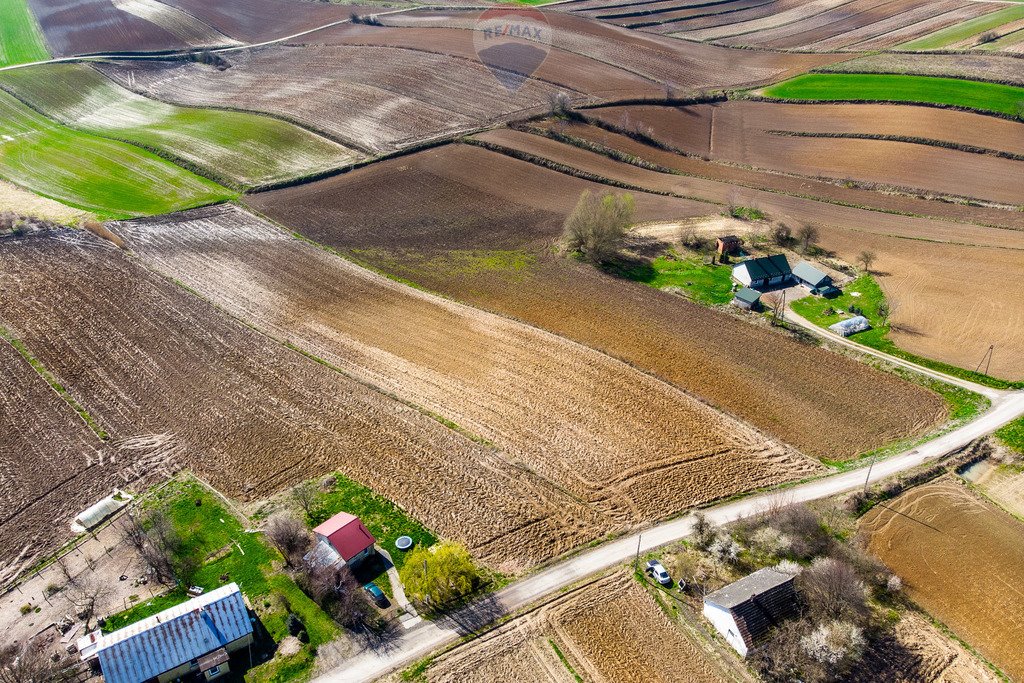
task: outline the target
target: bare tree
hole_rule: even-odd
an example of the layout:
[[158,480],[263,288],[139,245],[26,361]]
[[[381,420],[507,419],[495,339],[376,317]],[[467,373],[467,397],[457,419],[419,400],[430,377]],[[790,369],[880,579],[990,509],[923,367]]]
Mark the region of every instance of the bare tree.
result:
[[84,629],[87,633],[90,629],[90,624],[97,611],[98,604],[110,594],[110,589],[98,578],[90,574],[80,576],[78,580],[71,584],[67,593],[68,598],[75,610],[75,614],[84,621]]
[[810,568],[802,572],[798,580],[800,591],[808,606],[812,617],[816,621],[839,620],[860,624],[865,622],[869,614],[866,588],[853,567],[845,562],[831,558],[818,558]]
[[307,526],[300,520],[294,516],[287,513],[278,513],[270,518],[267,523],[264,532],[269,541],[280,551],[288,565],[294,567],[302,554],[311,545],[311,537]]
[[194,554],[183,548],[182,540],[175,530],[171,521],[162,510],[154,510],[144,521],[133,513],[128,514],[125,529],[125,537],[152,571],[156,581],[169,586],[179,581],[188,583],[198,568],[199,563]]
[[863,250],[858,257],[858,261],[863,267],[865,273],[870,273],[871,265],[875,262],[876,258],[875,252],[868,250]]
[[798,235],[803,245],[803,251],[807,252],[811,245],[819,239],[820,234],[818,228],[809,224],[803,224],[798,231]]
[[365,593],[351,571],[347,566],[331,565],[332,566],[305,565],[297,578],[300,587],[319,605],[339,623],[348,628],[355,629],[366,627],[372,628],[378,626],[379,616],[369,602]]
[[319,496],[316,484],[310,480],[299,483],[291,490],[291,496],[308,517]]
[[768,307],[772,314],[772,323],[777,324],[783,312],[783,308],[785,301],[784,296],[778,292],[770,292],[765,294],[761,297],[761,301]]
[[787,246],[791,244],[793,239],[791,227],[783,223],[777,223],[772,230],[772,237],[774,242],[779,246]]
[[622,247],[628,230],[633,221],[634,203],[632,195],[605,193],[596,196],[585,190],[573,211],[565,221],[564,232],[568,248],[583,255],[586,259],[596,264],[606,263],[616,256]]
[[41,644],[31,641],[23,645],[8,645],[0,649],[0,683],[58,683],[76,678],[77,668],[73,659],[65,654],[57,653],[51,656]]

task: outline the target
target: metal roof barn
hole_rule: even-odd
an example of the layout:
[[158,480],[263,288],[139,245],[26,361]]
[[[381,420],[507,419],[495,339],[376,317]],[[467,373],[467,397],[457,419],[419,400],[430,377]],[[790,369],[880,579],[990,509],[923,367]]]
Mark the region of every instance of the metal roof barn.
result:
[[243,596],[234,582],[102,637],[97,644],[96,651],[106,683],[142,683],[227,645],[251,633],[253,629]]

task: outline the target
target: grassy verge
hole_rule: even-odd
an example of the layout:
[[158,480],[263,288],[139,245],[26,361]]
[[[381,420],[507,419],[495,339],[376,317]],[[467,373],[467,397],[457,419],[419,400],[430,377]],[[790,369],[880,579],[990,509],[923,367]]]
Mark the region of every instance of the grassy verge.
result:
[[[230,582],[236,582],[249,600],[271,637],[277,642],[289,635],[286,620],[289,613],[297,614],[309,636],[309,642],[295,655],[274,659],[249,671],[245,680],[256,681],[302,680],[308,678],[313,666],[315,648],[338,637],[340,630],[330,617],[302,592],[290,577],[275,570],[275,564],[281,560],[279,554],[265,543],[260,534],[248,531],[215,494],[193,479],[182,479],[171,483],[145,502],[147,509],[159,508],[165,512],[173,527],[183,540],[183,546],[203,559],[190,581],[208,591]],[[187,597],[180,587],[164,595],[142,603],[106,619],[104,631],[116,630],[184,601]]]
[[940,77],[878,74],[806,74],[765,89],[764,97],[789,100],[827,101],[905,102],[946,105],[1011,116],[1020,116],[1019,103],[1024,100],[1024,88],[999,84]]
[[45,60],[50,57],[46,48],[40,29],[25,0],[0,0],[0,67]]
[[1024,6],[1009,6],[1004,9],[965,21],[905,43],[898,45],[896,49],[905,50],[933,50],[942,48],[1003,25],[1024,18]]
[[1018,419],[1006,425],[995,432],[995,436],[1005,445],[1009,448],[1019,453],[1024,454],[1024,418],[1018,418]]
[[560,661],[577,683],[583,683],[583,678],[575,671],[562,651],[554,640],[549,638],[548,641]]
[[839,297],[829,300],[813,297],[809,297],[792,302],[792,307],[794,311],[814,324],[824,328],[851,315],[848,310],[852,305],[871,322],[872,329],[852,335],[849,339],[896,357],[948,375],[998,389],[1015,389],[1024,388],[1024,382],[1004,380],[949,364],[915,355],[900,348],[889,338],[890,326],[879,312],[879,307],[885,303],[884,293],[871,275],[862,275],[844,288],[843,294]]
[[718,264],[714,265],[705,264],[699,257],[681,257],[671,250],[667,255],[657,257],[650,263],[617,269],[615,273],[658,289],[671,288],[680,291],[693,300],[706,305],[718,305],[728,303],[732,298],[731,266]]
[[402,535],[409,535],[416,545],[428,547],[437,542],[437,538],[421,524],[390,500],[375,493],[370,489],[338,473],[333,473],[334,483],[328,492],[320,492],[306,519],[311,526],[316,526],[335,514],[343,511],[357,516],[377,540],[378,544],[390,553],[396,566],[400,569],[404,562],[405,553],[395,548],[394,541]]

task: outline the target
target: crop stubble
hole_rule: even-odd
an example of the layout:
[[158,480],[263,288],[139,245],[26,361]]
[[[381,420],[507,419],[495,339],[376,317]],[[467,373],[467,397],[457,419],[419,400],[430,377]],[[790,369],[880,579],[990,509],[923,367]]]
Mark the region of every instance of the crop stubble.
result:
[[619,522],[630,524],[659,518],[695,504],[811,474],[820,469],[809,459],[710,408],[666,384],[606,356],[538,330],[400,285],[301,241],[235,207],[222,206],[166,218],[120,224],[116,230],[147,263],[196,290],[227,311],[273,336],[315,355],[359,379],[450,420],[496,445],[506,460],[549,481]]
[[608,520],[532,475],[417,411],[307,359],[226,317],[209,305],[87,234],[61,231],[24,239],[0,241],[0,305],[4,321],[115,440],[151,434],[169,434],[179,443],[178,464],[192,468],[229,495],[245,499],[261,498],[297,481],[338,469],[393,499],[438,534],[464,542],[484,561],[505,571],[517,571],[599,536],[612,527]]

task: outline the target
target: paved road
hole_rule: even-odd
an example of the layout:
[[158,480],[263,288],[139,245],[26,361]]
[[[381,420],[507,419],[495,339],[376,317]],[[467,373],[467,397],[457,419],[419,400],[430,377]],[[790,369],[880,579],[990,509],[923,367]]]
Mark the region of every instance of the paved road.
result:
[[[629,561],[639,549],[644,552],[688,536],[692,531],[693,515],[687,515],[583,552],[520,580],[499,591],[484,604],[475,606],[443,624],[425,622],[405,632],[388,649],[366,650],[316,680],[320,683],[340,683],[371,681],[398,668],[406,666],[463,636],[468,629],[457,624],[483,624],[527,606],[595,573]],[[1024,414],[1024,392],[989,392],[993,407],[972,422],[925,444],[876,464],[870,469],[870,481],[876,481],[959,449]],[[773,493],[760,494],[705,510],[708,518],[716,524],[721,525],[758,512],[774,501],[792,503],[828,497],[864,486],[869,468],[860,468]]]

